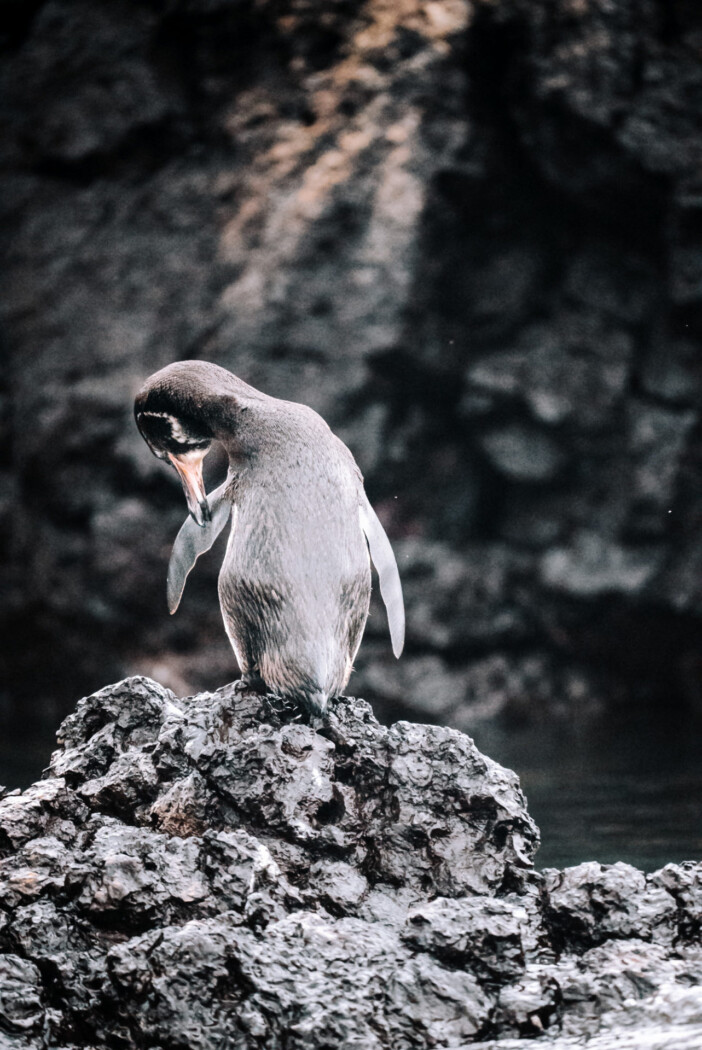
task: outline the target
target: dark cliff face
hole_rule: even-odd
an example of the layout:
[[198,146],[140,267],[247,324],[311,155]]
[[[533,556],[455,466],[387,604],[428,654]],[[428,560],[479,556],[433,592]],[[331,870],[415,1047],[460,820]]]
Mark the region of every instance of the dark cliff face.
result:
[[150,457],[131,420],[131,399],[146,374],[179,357],[215,360],[273,395],[304,401],[320,411],[354,450],[373,500],[396,543],[409,611],[408,652],[400,666],[392,661],[381,612],[372,616],[353,691],[410,711],[425,706],[426,682],[443,676],[431,717],[467,724],[504,706],[515,711],[559,697],[573,714],[615,697],[699,706],[702,450],[699,424],[701,319],[702,18],[694,4],[523,0],[386,4],[266,2],[70,3],[55,1],[3,7],[0,200],[6,229],[1,372],[0,514],[6,599],[1,627],[11,696],[50,697],[70,673],[89,687],[133,668],[149,669],[181,691],[229,681],[236,674],[215,600],[216,553],[198,570],[177,618],[167,618],[164,595],[167,551],[185,512],[176,478]]
[[534,872],[532,864],[539,837],[515,775],[482,755],[470,739],[454,729],[401,722],[383,728],[362,700],[332,701],[328,715],[314,727],[279,700],[228,687],[182,700],[147,678],[131,678],[83,699],[65,722],[45,780],[0,799],[0,1045],[5,1050],[85,1046],[268,1050],[361,1050],[422,1050],[478,1044],[508,1050],[546,1032],[555,1050],[570,1050],[592,1036],[599,1050],[648,1046],[694,1049],[700,1041],[702,864],[671,865],[646,877],[630,865],[587,863],[561,871]]

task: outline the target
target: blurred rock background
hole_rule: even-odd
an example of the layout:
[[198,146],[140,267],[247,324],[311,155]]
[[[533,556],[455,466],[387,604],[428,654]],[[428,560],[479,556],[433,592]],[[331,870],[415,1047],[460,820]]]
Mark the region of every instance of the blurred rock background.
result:
[[[373,611],[350,690],[371,700],[380,717],[441,721],[474,733],[483,748],[500,727],[530,733],[531,747],[495,757],[537,769],[549,747],[561,756],[589,740],[593,754],[645,723],[642,741],[690,740],[702,703],[702,10],[693,0],[174,0],[162,4],[124,0],[6,0],[0,13],[0,197],[4,251],[0,372],[0,524],[3,591],[0,781],[24,783],[42,768],[55,724],[80,695],[129,673],[148,673],[181,694],[219,685],[237,675],[216,604],[217,549],[192,577],[177,617],[165,611],[165,572],[169,549],[186,510],[177,477],[152,457],[133,426],[131,400],[145,376],[174,359],[199,357],[218,362],[267,392],[314,406],[352,449],[398,554],[409,617],[406,656],[394,662],[380,606]],[[568,786],[568,766],[559,780],[538,781],[546,795]],[[686,766],[674,747],[661,777]],[[210,484],[222,476],[223,461],[211,455]]]

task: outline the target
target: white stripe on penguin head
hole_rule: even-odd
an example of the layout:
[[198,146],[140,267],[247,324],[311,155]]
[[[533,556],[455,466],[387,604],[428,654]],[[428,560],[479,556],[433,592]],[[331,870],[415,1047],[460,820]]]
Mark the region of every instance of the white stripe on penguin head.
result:
[[152,411],[145,411],[139,414],[143,416],[162,418],[168,420],[171,432],[171,438],[175,441],[182,444],[189,444],[193,442],[193,435],[186,432],[181,425],[178,419],[169,413]]

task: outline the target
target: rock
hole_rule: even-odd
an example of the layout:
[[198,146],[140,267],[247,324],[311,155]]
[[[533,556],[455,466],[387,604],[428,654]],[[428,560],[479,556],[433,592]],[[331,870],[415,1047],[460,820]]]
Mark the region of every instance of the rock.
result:
[[[573,432],[587,433],[605,428],[625,397],[627,380],[631,369],[632,344],[630,338],[608,320],[604,320],[592,309],[558,306],[547,320],[525,326],[518,336],[516,347],[491,353],[470,365],[465,376],[468,389],[493,396],[495,409],[503,411],[511,403],[517,411],[524,405],[537,422],[552,427],[567,423]],[[548,432],[533,430],[537,438],[531,442],[545,444],[549,437]],[[516,433],[525,430],[522,423]]]
[[2,954],[0,958],[0,1024],[11,1032],[41,1032],[45,1016],[44,997],[42,989],[41,974],[35,965],[13,954]]
[[702,970],[698,941],[702,899],[702,864],[671,865],[648,877],[627,865],[586,864],[560,872],[533,870],[538,834],[514,774],[492,762],[457,730],[401,722],[382,728],[363,701],[340,697],[317,721],[278,699],[233,686],[177,701],[168,690],[145,678],[131,678],[84,698],[63,725],[47,779],[0,800],[0,1048],[11,1050],[81,1046],[238,1047],[441,1048],[475,1045],[505,1050],[539,1034],[562,1050],[592,1037],[602,1049],[619,1045],[662,1047],[665,1034],[689,1048],[700,1030]]
[[542,559],[542,575],[545,584],[571,594],[588,596],[621,593],[627,595],[636,593],[652,578],[658,566],[655,551],[636,548],[628,549],[620,545],[606,542],[596,534],[582,533],[575,537],[571,548],[553,549]]
[[702,873],[697,865],[686,862],[680,865],[668,865],[650,877],[651,885],[660,887],[668,892],[675,900],[679,909],[678,920],[683,926],[687,935],[691,940],[702,931],[702,900],[700,894]]
[[550,871],[545,872],[544,888],[548,896],[547,912],[553,943],[576,947],[591,947],[612,937],[624,938],[632,936],[666,942],[672,940],[678,917],[676,899],[657,880],[650,885],[638,870],[622,862],[605,866],[589,862],[560,872]]
[[357,673],[352,680],[354,689],[379,698],[383,706],[399,711],[408,706],[414,718],[441,719],[468,733],[475,732],[479,726],[504,718],[505,722],[535,723],[543,719],[583,723],[605,710],[606,684],[593,681],[584,669],[575,664],[561,666],[546,653],[537,650],[520,654],[497,654],[448,667],[438,656],[413,656],[407,653],[398,664],[373,651],[369,663],[364,654],[358,661]]
[[631,450],[633,473],[629,529],[640,536],[647,537],[665,532],[668,515],[672,513],[677,481],[677,473],[681,470],[685,451],[696,418],[692,411],[677,411],[634,403],[630,407],[630,431],[629,446]]
[[524,948],[520,929],[527,924],[527,909],[512,906],[503,901],[477,896],[468,899],[456,900],[438,897],[426,905],[417,905],[408,912],[405,939],[412,947],[427,951],[456,965],[472,970],[485,979],[506,981],[522,974],[525,968]]
[[700,395],[702,378],[699,373],[697,362],[697,347],[694,342],[682,339],[668,338],[662,343],[657,343],[652,346],[643,364],[642,381],[647,392],[653,396],[669,402],[685,404],[694,403]]
[[510,427],[492,429],[485,432],[481,439],[481,445],[492,466],[512,480],[529,484],[546,482],[554,479],[560,472],[564,464],[563,454],[558,445],[550,436],[535,429],[515,425]]
[[407,605],[414,610],[408,626],[408,640],[418,648],[429,646],[445,654],[461,652],[468,646],[480,649],[491,639],[500,639],[501,644],[522,642],[532,635],[534,621],[529,592],[523,585],[533,569],[533,560],[530,555],[511,550],[505,545],[493,545],[488,552],[478,544],[466,548],[459,554],[447,545],[413,538],[397,545],[396,551]]

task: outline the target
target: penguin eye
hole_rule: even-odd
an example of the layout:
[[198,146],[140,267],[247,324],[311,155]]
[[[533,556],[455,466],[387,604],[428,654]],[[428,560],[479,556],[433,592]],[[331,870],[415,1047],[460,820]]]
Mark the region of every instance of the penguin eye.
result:
[[145,440],[159,458],[167,458],[168,453],[182,455],[188,452],[208,449],[211,442],[208,438],[186,422],[167,412],[146,411],[138,414],[137,424]]

